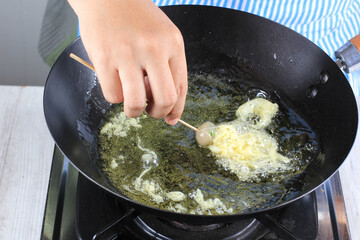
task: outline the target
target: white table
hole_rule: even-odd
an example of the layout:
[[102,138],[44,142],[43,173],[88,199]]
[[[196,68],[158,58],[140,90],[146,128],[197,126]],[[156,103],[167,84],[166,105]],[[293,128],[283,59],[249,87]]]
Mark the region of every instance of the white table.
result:
[[[40,239],[50,171],[54,144],[46,125],[43,113],[42,101],[43,87],[0,86],[0,209],[0,239]],[[360,142],[358,137],[348,158],[340,169],[343,191],[351,235],[354,240],[360,239],[360,203],[360,186],[359,182],[360,164],[358,157],[360,153]]]

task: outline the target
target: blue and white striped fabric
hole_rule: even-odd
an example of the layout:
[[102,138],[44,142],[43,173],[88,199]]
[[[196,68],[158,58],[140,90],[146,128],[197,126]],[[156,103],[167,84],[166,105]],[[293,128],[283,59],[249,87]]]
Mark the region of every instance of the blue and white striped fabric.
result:
[[[334,51],[350,39],[360,33],[360,0],[293,0],[289,1],[279,0],[153,0],[158,6],[177,5],[183,4],[192,5],[203,5],[223,7],[239,10],[255,14],[272,20],[288,27],[296,31],[311,40],[326,52],[329,56],[334,57]],[[355,94],[360,96],[360,70],[356,73],[351,73],[348,78]]]

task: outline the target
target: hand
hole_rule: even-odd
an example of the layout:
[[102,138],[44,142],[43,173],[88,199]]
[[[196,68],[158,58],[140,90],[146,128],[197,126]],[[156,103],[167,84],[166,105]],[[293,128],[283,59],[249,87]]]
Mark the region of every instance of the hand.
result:
[[129,117],[139,117],[143,112],[147,103],[146,112],[154,118],[164,118],[168,124],[174,125],[180,117],[184,108],[187,89],[187,70],[183,39],[179,30],[157,6],[150,0],[68,0],[78,16],[82,40],[86,50],[96,70],[103,94],[107,101],[114,103],[124,102],[124,112]]

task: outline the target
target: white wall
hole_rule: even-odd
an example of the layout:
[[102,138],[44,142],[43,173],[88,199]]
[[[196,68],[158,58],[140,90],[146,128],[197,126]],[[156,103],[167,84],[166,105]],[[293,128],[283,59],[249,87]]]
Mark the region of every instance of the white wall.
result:
[[42,85],[45,83],[47,75],[50,69],[42,60],[38,52],[38,43],[42,20],[47,0],[3,0],[0,6],[0,85]]

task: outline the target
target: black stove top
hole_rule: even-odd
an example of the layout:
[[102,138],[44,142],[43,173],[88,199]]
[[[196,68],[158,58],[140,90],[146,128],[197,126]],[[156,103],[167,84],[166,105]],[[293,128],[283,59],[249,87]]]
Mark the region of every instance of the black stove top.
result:
[[337,173],[329,180],[313,192],[279,210],[260,215],[255,218],[242,219],[236,222],[205,225],[196,225],[161,219],[145,213],[138,213],[97,186],[77,171],[61,153],[57,148],[55,148],[43,226],[42,239],[57,239],[61,240],[70,239],[182,239],[194,239],[198,240],[205,239],[261,239],[265,240],[276,239],[350,239],[342,196],[340,180]]

